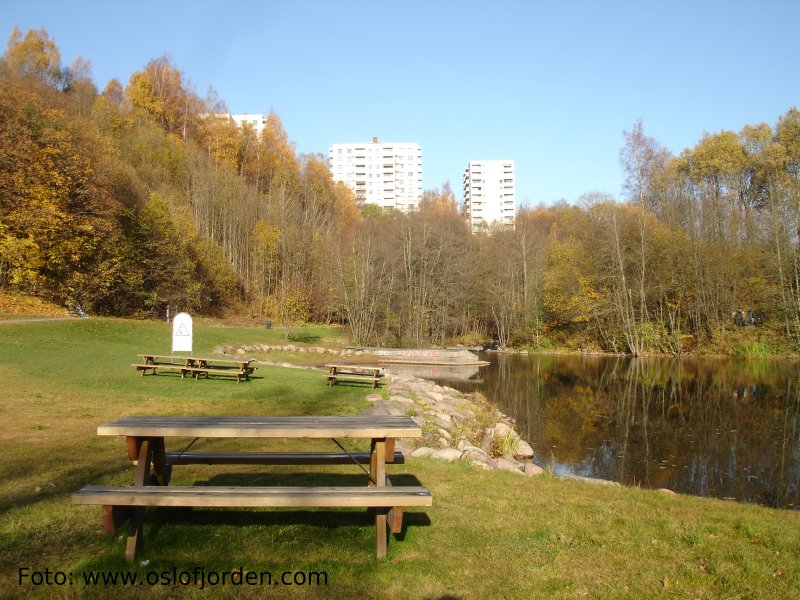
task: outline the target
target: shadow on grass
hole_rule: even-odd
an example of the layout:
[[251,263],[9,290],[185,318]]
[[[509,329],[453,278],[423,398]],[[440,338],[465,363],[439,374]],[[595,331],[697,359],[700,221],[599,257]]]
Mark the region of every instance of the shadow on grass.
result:
[[[131,469],[130,464],[119,464],[121,465],[103,469],[98,468],[88,469],[84,466],[77,467],[59,475],[56,479],[42,486],[38,493],[34,488],[17,494],[12,493],[0,503],[0,515],[12,508],[19,508],[58,498],[68,498],[85,485],[93,485],[109,479],[118,479],[122,474],[130,473]],[[16,470],[14,477],[23,477],[30,473],[36,473],[36,465],[32,465],[24,471]],[[50,492],[51,486],[54,491]]]
[[[329,508],[289,509],[207,509],[180,507],[173,508],[158,508],[146,513],[145,520],[153,525],[151,529],[153,536],[164,526],[180,525],[203,526],[277,526],[300,525],[325,529],[335,529],[343,527],[361,527],[374,524],[374,517],[368,510],[361,508],[351,508],[333,509]],[[429,527],[433,523],[426,512],[403,512],[403,530],[394,536],[401,542],[405,537],[407,527]],[[119,531],[126,532],[125,525]]]
[[304,332],[296,332],[288,334],[288,340],[290,341],[304,343],[316,343],[320,341],[321,337],[320,335]]
[[[368,474],[359,470],[358,466],[353,464],[354,473],[306,472],[276,473],[226,473],[216,474],[206,480],[195,482],[199,486],[242,486],[242,485],[271,487],[276,486],[315,486],[348,487],[366,486],[368,482]],[[419,486],[423,485],[413,474],[389,474],[393,486]]]

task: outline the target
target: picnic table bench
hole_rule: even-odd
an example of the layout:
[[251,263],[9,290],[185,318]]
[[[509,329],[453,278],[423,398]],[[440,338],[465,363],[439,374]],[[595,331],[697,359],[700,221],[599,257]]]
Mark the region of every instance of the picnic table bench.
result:
[[243,377],[246,381],[256,368],[251,366],[253,359],[246,358],[236,359],[208,358],[185,356],[149,354],[138,354],[142,362],[131,365],[144,375],[150,369],[155,376],[158,370],[177,371],[184,377],[189,374],[197,380],[202,375],[208,376],[212,374],[235,376],[240,383]]
[[381,371],[382,367],[369,365],[354,365],[328,364],[324,366],[328,369],[327,378],[330,386],[336,383],[340,380],[361,381],[371,383],[374,390],[381,381]]
[[[132,562],[141,543],[144,507],[362,507],[375,512],[377,558],[386,557],[388,529],[395,534],[401,532],[403,507],[432,505],[431,493],[423,486],[392,486],[386,474],[386,463],[402,462],[402,455],[394,450],[395,438],[400,437],[421,437],[421,427],[409,417],[390,416],[312,417],[123,417],[98,427],[98,435],[127,437],[128,458],[134,463],[134,486],[86,486],[71,496],[74,504],[103,504],[104,531],[113,532],[126,521],[130,521],[125,558]],[[184,464],[274,464],[321,465],[349,463],[369,464],[368,486],[311,487],[305,486],[168,486],[173,466]],[[363,438],[371,440],[369,452],[213,453],[165,452],[165,437],[220,438]]]

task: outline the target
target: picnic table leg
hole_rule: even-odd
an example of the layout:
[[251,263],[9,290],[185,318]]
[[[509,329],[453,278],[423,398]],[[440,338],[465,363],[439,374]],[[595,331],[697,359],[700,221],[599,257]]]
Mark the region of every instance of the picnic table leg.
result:
[[160,437],[151,439],[151,451],[153,471],[149,479],[151,485],[167,485],[170,477],[170,469],[166,462],[164,438]]
[[[131,511],[131,518],[126,546],[125,559],[130,562],[134,560],[138,549],[141,545],[144,509],[143,507],[134,507]],[[152,450],[152,441],[148,438],[138,438],[139,446],[138,461],[136,467],[134,481],[134,486],[144,486],[149,480],[151,468]]]
[[[385,456],[386,446],[386,442],[385,438],[378,438],[371,441],[370,474],[371,480],[369,485],[381,487],[386,486]],[[376,536],[376,558],[380,559],[385,558],[387,551],[387,508],[383,507],[378,507],[375,514]]]

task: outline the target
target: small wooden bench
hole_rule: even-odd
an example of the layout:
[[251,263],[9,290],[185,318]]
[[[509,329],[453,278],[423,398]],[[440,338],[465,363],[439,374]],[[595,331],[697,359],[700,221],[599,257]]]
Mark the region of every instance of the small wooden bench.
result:
[[196,379],[199,379],[201,375],[205,375],[207,378],[209,374],[236,376],[238,382],[240,383],[243,377],[247,380],[249,380],[249,376],[255,369],[255,367],[248,367],[239,369],[227,368],[212,368],[188,367],[188,369]]
[[382,367],[375,367],[368,365],[347,365],[329,364],[325,366],[329,371],[327,378],[330,386],[341,380],[370,382],[374,390],[380,384],[381,378],[380,372]]
[[132,364],[131,366],[135,367],[137,371],[141,371],[142,376],[146,375],[147,370],[152,370],[153,374],[156,375],[158,369],[164,370],[179,371],[183,378],[187,373],[191,372],[191,369],[183,365],[160,363],[152,363],[150,364]]
[[[371,509],[386,515],[386,523],[393,533],[400,533],[402,526],[402,511],[404,507],[432,507],[431,493],[423,486],[389,486],[358,487],[265,487],[209,486],[176,487],[164,486],[86,486],[71,496],[72,504],[89,505],[103,505],[105,530],[114,531],[131,516],[130,511],[148,507],[201,507],[271,508],[276,507],[301,508],[341,508],[350,507]],[[382,545],[379,539],[376,551],[380,559]],[[132,527],[131,535],[138,536]]]

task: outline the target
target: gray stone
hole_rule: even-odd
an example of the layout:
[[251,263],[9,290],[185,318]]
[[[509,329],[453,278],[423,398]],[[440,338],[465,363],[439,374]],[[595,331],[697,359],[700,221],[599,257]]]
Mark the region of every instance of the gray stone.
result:
[[497,422],[494,427],[495,437],[499,438],[504,437],[508,435],[513,432],[512,428],[508,425],[502,422]]
[[491,452],[494,438],[494,428],[486,428],[482,438],[480,444],[481,449],[488,453]]
[[376,408],[377,407],[381,407],[385,412],[381,414],[395,416],[406,416],[406,408],[394,403],[384,400],[376,400],[374,404]]
[[392,395],[389,399],[390,401],[401,404],[414,405],[414,401],[404,396],[398,395]]
[[436,402],[442,402],[445,396],[441,393],[433,391],[425,391],[426,395],[430,398]]
[[441,413],[435,413],[435,417],[442,426],[446,428],[452,426],[452,419],[449,414]]
[[530,462],[524,464],[524,473],[529,476],[536,476],[543,475],[545,471],[540,467]]
[[370,402],[374,402],[379,401],[383,399],[381,395],[379,394],[370,394],[365,397],[366,401]]
[[522,475],[523,473],[520,468],[519,464],[514,461],[510,461],[505,458],[500,458],[496,460],[497,468],[500,470],[511,471]]
[[497,464],[495,460],[490,457],[489,455],[477,448],[473,447],[466,450],[462,453],[461,460],[462,460],[480,468],[487,469],[493,469],[497,468]]
[[514,453],[514,458],[519,459],[528,459],[533,457],[534,455],[533,449],[531,447],[526,441],[520,439],[519,443],[515,452]]
[[430,455],[431,457],[439,460],[443,460],[449,462],[453,462],[460,459],[462,452],[458,450],[451,448],[442,448],[444,449],[437,450]]
[[425,457],[430,456],[438,450],[428,447],[420,447],[411,452],[409,456],[417,457],[421,457],[419,456]]
[[578,481],[585,483],[599,485],[620,485],[616,482],[606,480],[582,476],[571,474],[567,474],[559,476],[562,479]]

